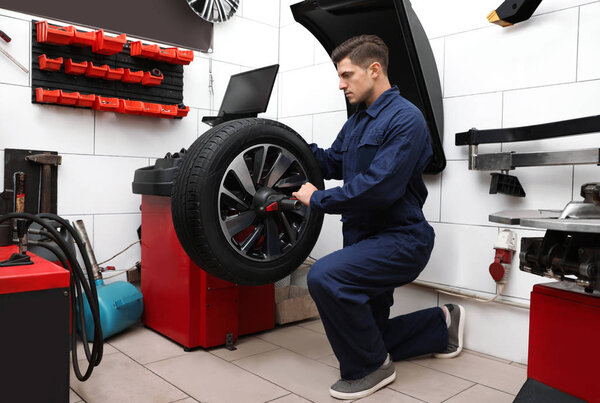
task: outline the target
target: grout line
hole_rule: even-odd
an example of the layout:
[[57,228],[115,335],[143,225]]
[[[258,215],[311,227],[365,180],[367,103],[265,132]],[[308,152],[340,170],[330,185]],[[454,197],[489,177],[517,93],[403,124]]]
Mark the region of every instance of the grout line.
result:
[[[443,35],[441,35],[434,37],[428,37],[429,41],[436,39],[444,38],[452,36],[455,36],[476,31],[490,28],[494,28],[494,26],[486,25],[479,27],[470,29],[462,31],[454,32]],[[535,14],[530,18],[534,19],[540,16],[548,15],[554,13],[556,13],[575,8],[579,8],[579,7],[595,3],[599,1],[592,1],[583,4],[579,4],[575,6],[552,10],[546,12]]]
[[446,402],[451,399],[461,394],[466,391],[475,387],[479,383],[474,383],[474,384],[470,386],[463,390],[462,390],[455,394],[442,401],[442,402]]
[[575,66],[575,80],[577,83],[578,79],[578,71],[579,51],[580,31],[580,17],[581,11],[580,7],[578,7],[577,28],[577,38],[576,45]]

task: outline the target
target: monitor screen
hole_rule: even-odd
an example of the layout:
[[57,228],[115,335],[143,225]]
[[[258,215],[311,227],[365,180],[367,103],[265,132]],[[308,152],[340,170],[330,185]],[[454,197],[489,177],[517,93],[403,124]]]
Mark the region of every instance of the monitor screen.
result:
[[220,108],[219,115],[230,114],[261,113],[266,111],[275,80],[279,66],[279,64],[273,65],[249,71],[233,75],[231,77]]

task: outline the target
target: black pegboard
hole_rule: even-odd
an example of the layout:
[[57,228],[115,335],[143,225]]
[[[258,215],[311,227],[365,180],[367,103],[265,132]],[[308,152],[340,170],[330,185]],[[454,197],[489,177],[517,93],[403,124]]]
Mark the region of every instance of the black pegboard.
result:
[[[84,47],[54,45],[37,42],[37,21],[32,22],[32,102],[36,102],[35,90],[39,87],[46,89],[60,89],[70,92],[79,92],[83,94],[89,94],[170,105],[178,105],[183,103],[183,66],[176,64],[134,57],[130,56],[130,48],[129,41],[125,44],[121,53],[109,56],[93,53],[90,46]],[[108,65],[112,68],[129,68],[133,71],[159,69],[164,77],[160,85],[153,87],[95,78],[66,74],[64,70],[64,61],[70,58],[75,62],[91,61],[95,65]],[[40,70],[38,58],[44,53],[50,58],[63,57],[61,69],[55,72]],[[52,104],[62,106],[67,105]]]

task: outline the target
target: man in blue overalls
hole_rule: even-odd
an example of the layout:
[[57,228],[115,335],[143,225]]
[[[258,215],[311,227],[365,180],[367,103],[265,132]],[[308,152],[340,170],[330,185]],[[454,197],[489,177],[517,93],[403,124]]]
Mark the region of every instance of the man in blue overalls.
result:
[[322,258],[313,265],[308,276],[308,288],[317,305],[327,336],[340,363],[341,379],[331,386],[330,395],[342,399],[357,399],[369,395],[395,380],[394,361],[429,353],[441,358],[455,357],[462,349],[462,336],[464,324],[464,309],[458,305],[431,308],[389,319],[394,288],[415,280],[427,263],[434,244],[434,232],[424,217],[422,207],[428,194],[421,175],[432,155],[429,133],[422,112],[399,94],[398,88],[391,86],[387,76],[388,48],[378,36],[364,35],[348,39],[331,53],[340,79],[339,86],[351,104],[365,106],[350,117],[329,149],[324,150],[311,143],[311,148],[326,179],[344,179],[344,186],[321,190],[307,182],[293,195],[313,209],[333,214],[342,214],[344,248]]

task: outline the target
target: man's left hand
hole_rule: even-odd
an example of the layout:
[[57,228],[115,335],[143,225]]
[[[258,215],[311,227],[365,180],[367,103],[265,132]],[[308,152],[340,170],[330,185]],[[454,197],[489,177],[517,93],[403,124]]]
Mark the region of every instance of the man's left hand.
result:
[[310,200],[313,193],[317,190],[318,190],[314,185],[309,182],[308,182],[304,184],[303,184],[300,189],[296,192],[292,193],[292,196],[297,198],[303,205],[310,206]]

